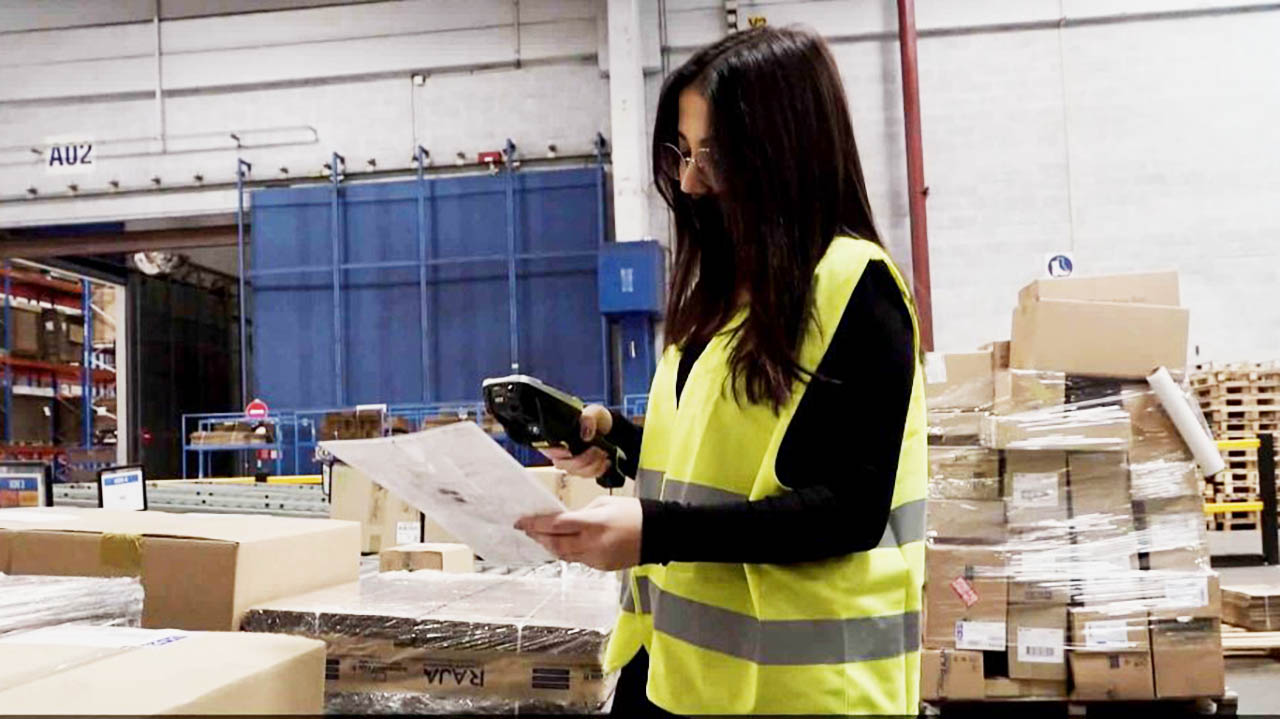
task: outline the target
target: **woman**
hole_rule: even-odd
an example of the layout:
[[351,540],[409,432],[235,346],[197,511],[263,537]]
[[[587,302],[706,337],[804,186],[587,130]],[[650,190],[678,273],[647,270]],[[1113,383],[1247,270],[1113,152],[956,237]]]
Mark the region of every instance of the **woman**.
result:
[[[637,480],[638,498],[606,497],[579,511],[522,519],[517,525],[559,557],[607,570],[626,569],[621,614],[605,657],[608,669],[622,668],[613,710],[618,714],[916,714],[926,458],[925,413],[912,302],[904,280],[878,242],[838,70],[822,40],[806,31],[762,28],[732,35],[694,55],[664,84],[657,111],[652,160],[658,189],[675,216],[676,248],[663,355],[655,372],[643,431],[598,406],[583,413],[583,436],[601,432],[626,451],[622,471]],[[558,466],[576,475],[599,476],[609,466],[605,454],[593,449],[575,457],[560,449],[546,452]]]

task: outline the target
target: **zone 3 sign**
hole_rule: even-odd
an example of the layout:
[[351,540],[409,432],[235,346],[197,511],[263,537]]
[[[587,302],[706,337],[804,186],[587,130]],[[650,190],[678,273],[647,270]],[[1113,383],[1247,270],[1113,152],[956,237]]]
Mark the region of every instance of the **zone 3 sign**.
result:
[[45,153],[45,167],[47,171],[55,173],[66,172],[85,172],[93,170],[95,161],[94,146],[93,142],[53,142],[47,146]]

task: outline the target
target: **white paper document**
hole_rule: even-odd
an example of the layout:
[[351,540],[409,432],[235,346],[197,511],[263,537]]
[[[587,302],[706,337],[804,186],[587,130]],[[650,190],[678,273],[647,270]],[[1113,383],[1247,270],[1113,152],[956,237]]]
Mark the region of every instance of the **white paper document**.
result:
[[321,441],[320,447],[426,514],[487,561],[512,565],[535,564],[554,559],[550,553],[512,525],[523,516],[564,512],[563,504],[474,422],[460,422],[415,433],[374,439]]

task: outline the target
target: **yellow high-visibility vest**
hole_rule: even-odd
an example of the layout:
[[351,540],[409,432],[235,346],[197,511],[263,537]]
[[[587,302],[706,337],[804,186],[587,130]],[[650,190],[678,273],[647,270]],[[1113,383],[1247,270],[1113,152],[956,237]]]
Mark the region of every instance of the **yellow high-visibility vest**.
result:
[[[656,705],[676,714],[856,714],[913,715],[918,712],[920,617],[924,563],[924,517],[927,471],[927,424],[922,377],[916,366],[888,525],[877,548],[826,560],[783,565],[686,562],[639,566],[624,574],[622,610],[605,655],[609,671],[625,665],[643,645],[651,655],[647,694]],[[650,392],[637,479],[638,495],[697,505],[760,499],[789,491],[775,475],[775,461],[783,438],[808,385],[801,382],[777,414],[766,404],[738,403],[728,390],[732,328],[743,318],[742,313],[712,339],[689,371],[677,408],[675,388],[680,352],[672,346],[661,357]],[[884,251],[875,243],[848,237],[835,238],[815,271],[814,316],[798,352],[801,366],[814,371],[825,353],[855,286],[869,262],[885,262],[906,299],[907,285]],[[877,407],[851,409],[878,413]]]

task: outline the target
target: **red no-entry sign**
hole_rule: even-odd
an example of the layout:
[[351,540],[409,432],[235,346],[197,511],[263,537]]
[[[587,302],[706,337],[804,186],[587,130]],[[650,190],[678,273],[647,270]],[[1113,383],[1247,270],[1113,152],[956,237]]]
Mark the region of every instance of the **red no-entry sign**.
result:
[[263,401],[259,399],[254,399],[246,405],[244,414],[247,418],[256,419],[262,419],[267,417],[269,410],[268,405]]

